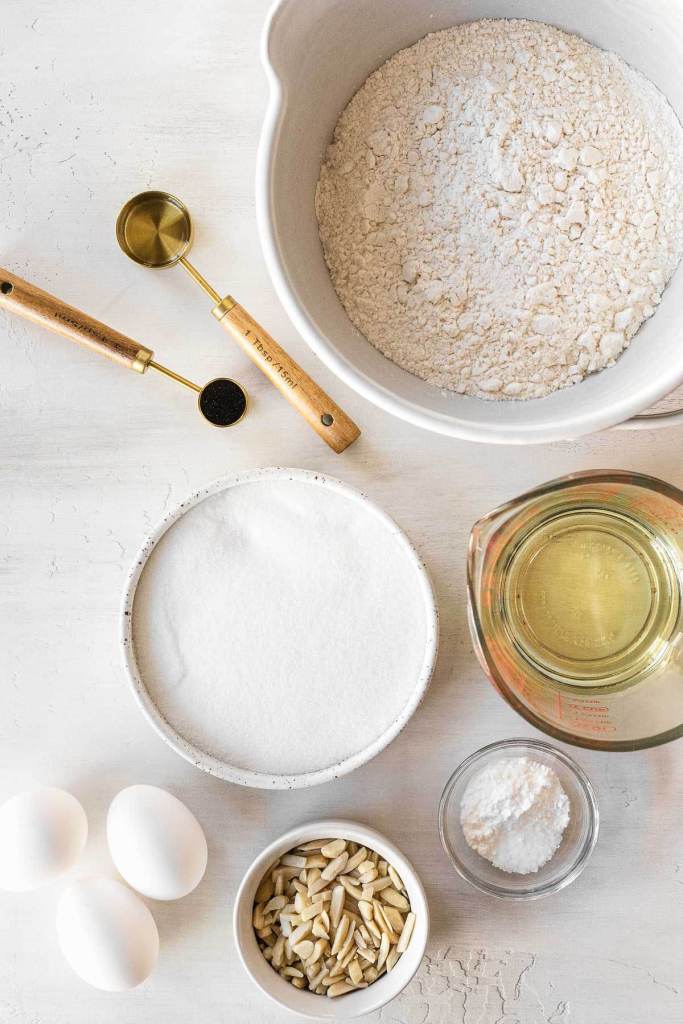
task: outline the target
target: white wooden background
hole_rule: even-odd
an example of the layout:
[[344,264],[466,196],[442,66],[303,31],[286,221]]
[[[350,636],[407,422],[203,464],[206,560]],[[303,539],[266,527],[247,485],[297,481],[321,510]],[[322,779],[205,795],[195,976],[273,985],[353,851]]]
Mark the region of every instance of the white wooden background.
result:
[[[179,903],[153,905],[163,946],[153,978],[132,994],[110,995],[87,988],[63,963],[54,937],[54,910],[61,886],[23,897],[0,893],[0,1024],[189,1024],[288,1021],[252,987],[235,958],[230,923],[233,895],[244,868],[266,841],[297,821],[328,813],[359,817],[391,835],[415,862],[428,888],[434,919],[428,959],[409,991],[382,1012],[381,1021],[422,1024],[679,1024],[683,1016],[683,820],[680,783],[683,748],[679,743],[637,755],[576,754],[596,785],[602,814],[601,840],[583,877],[566,891],[539,903],[505,905],[473,892],[453,874],[437,842],[436,813],[441,787],[460,759],[486,742],[532,732],[498,698],[477,668],[466,630],[463,562],[469,526],[483,511],[546,478],[589,467],[635,467],[683,484],[682,431],[606,435],[524,451],[474,446],[423,433],[378,411],[342,386],[313,358],[286,319],[268,280],[257,241],[252,184],[257,139],[266,97],[257,44],[268,0],[120,0],[116,4],[78,0],[3,0],[0,10],[0,262],[154,347],[160,359],[201,381],[226,372],[243,381],[253,396],[252,414],[234,431],[216,432],[200,421],[190,394],[152,374],[139,378],[54,336],[0,315],[0,800],[36,782],[60,784],[76,792],[90,815],[91,835],[82,871],[111,870],[102,838],[107,804],[119,788],[138,781],[167,786],[193,808],[208,834],[211,862],[198,891]],[[440,601],[443,629],[439,666],[427,700],[403,734],[380,758],[344,780],[307,791],[274,794],[242,789],[204,776],[171,753],[144,723],[127,691],[118,648],[118,608],[126,571],[148,528],[193,489],[227,472],[270,464],[289,464],[335,473],[382,504],[406,530],[427,560]],[[151,186],[170,189],[187,200],[197,226],[195,260],[217,288],[237,294],[364,427],[363,439],[341,458],[329,452],[230,343],[211,318],[208,303],[181,270],[153,273],[127,262],[114,241],[115,214],[129,195]]]

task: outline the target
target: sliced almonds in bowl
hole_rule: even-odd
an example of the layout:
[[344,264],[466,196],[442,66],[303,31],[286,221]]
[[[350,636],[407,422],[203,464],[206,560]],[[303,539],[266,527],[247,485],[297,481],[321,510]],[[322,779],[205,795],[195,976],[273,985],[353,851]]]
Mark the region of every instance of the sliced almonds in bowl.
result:
[[314,840],[301,844],[279,858],[270,868],[259,884],[254,899],[252,922],[261,952],[274,970],[294,987],[332,998],[366,988],[386,973],[390,973],[410,943],[416,921],[404,884],[396,869],[376,852],[356,842],[340,838]]

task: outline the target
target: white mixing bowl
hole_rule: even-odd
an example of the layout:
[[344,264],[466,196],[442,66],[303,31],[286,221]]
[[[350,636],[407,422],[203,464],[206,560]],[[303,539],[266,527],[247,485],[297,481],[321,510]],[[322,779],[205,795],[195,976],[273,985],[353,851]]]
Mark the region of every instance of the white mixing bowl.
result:
[[[412,423],[450,436],[495,443],[539,443],[574,437],[621,423],[646,409],[683,382],[683,349],[679,311],[683,301],[683,271],[677,271],[658,309],[614,367],[546,398],[519,402],[489,402],[438,390],[397,366],[372,347],[351,324],[333,289],[322,253],[314,207],[314,196],[321,160],[341,111],[369,74],[394,53],[432,32],[469,20],[504,17],[546,21],[617,53],[646,75],[665,93],[680,117],[683,112],[683,4],[669,0],[342,0],[280,0],[272,9],[263,36],[263,58],[272,91],[259,148],[256,189],[261,242],[274,285],[292,321],[313,350],[341,379],[378,406]],[[637,421],[637,426],[683,423],[683,412]]]

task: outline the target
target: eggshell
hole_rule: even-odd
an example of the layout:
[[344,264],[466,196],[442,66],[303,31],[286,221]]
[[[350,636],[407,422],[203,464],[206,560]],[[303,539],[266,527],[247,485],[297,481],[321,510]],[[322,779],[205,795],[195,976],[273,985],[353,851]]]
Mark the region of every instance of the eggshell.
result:
[[79,881],[65,891],[58,905],[56,923],[59,945],[66,960],[80,978],[94,987],[109,991],[123,991],[141,984],[151,973],[156,963],[159,949],[159,936],[153,916],[139,897],[119,881],[107,878],[91,878]]
[[122,790],[114,799],[109,809],[107,823],[107,839],[114,864],[124,879],[137,891],[153,899],[172,900],[185,896],[199,884],[205,872],[207,861],[207,845],[203,831],[196,818],[182,802],[165,790],[149,785],[135,785]]
[[0,889],[19,892],[35,889],[69,870],[78,861],[87,840],[88,824],[84,810],[76,798],[61,788],[45,787],[16,795],[0,806]]

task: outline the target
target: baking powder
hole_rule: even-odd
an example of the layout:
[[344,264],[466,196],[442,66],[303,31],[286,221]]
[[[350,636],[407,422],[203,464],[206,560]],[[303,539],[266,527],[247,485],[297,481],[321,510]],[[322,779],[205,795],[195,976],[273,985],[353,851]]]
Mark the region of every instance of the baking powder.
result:
[[550,767],[526,757],[499,760],[486,766],[474,776],[467,786],[461,802],[461,824],[468,845],[487,859],[496,867],[506,872],[524,874],[535,872],[548,862],[559,846],[570,817],[570,802],[555,771]]

